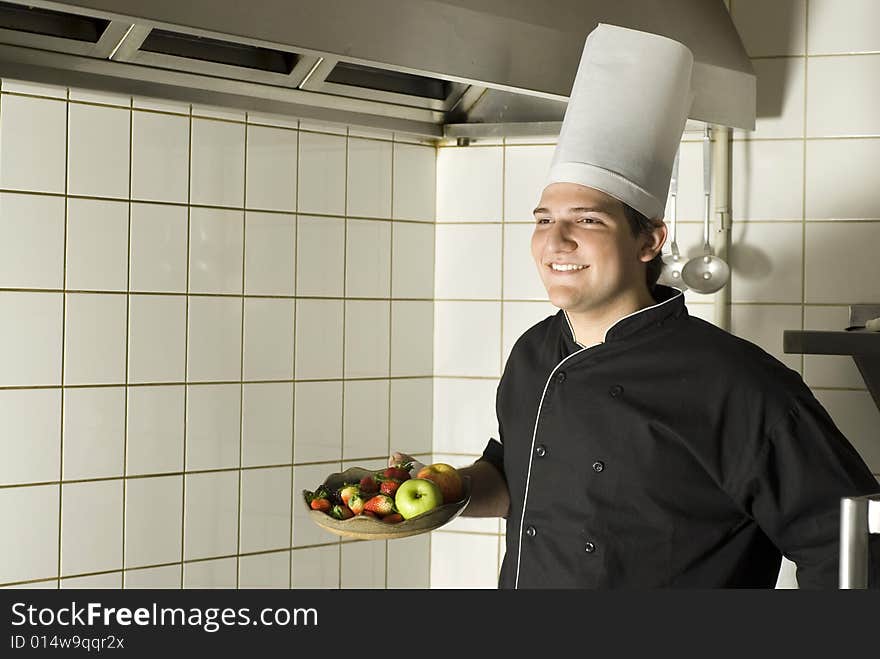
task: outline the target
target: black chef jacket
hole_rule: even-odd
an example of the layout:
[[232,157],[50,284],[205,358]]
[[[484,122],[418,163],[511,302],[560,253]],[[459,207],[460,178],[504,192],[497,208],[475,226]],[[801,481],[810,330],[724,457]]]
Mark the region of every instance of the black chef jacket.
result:
[[[878,482],[797,373],[755,345],[688,314],[680,290],[657,285],[654,290],[656,304],[620,319],[607,331],[604,342],[588,347],[578,344],[563,310],[528,329],[513,346],[497,390],[496,405],[500,441],[490,440],[480,459],[496,464],[508,484],[511,504],[506,524],[506,549],[499,580],[500,588],[659,588],[774,587],[783,555],[796,563],[800,588],[838,588],[840,498],[879,492]],[[880,574],[880,538],[874,535],[869,582],[873,588]]]

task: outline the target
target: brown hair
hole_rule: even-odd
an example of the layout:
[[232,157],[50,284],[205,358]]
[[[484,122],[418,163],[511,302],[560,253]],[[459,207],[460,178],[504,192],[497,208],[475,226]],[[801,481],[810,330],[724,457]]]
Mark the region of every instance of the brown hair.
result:
[[[658,224],[627,204],[622,202],[624,209],[624,213],[629,224],[634,237],[637,237],[642,234],[651,234]],[[662,260],[662,256],[660,252],[646,264],[646,281],[649,292],[653,291],[655,285],[661,273],[663,264]]]

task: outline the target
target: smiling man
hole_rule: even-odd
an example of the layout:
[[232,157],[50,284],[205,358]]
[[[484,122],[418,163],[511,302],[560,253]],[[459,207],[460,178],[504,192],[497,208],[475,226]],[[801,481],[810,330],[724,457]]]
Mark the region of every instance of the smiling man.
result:
[[598,190],[575,183],[559,182],[547,186],[534,213],[536,223],[531,242],[531,251],[551,303],[564,310],[578,343],[586,346],[601,342],[606,329],[616,320],[655,303],[649,291],[655,283],[661,267],[660,252],[666,237],[666,226],[661,222],[652,222],[620,201]]
[[[837,588],[840,498],[880,491],[871,472],[804,383],[801,376],[758,347],[688,314],[680,290],[656,284],[666,229],[662,221],[672,166],[691,104],[690,77],[693,56],[682,44],[657,35],[601,24],[588,36],[547,181],[536,209],[531,252],[549,298],[560,311],[528,329],[513,346],[496,393],[499,438],[489,440],[480,459],[460,471],[471,478],[471,501],[462,515],[506,517],[506,549],[498,583],[501,588],[661,588],[774,587],[783,554],[796,563],[800,588]],[[880,586],[880,538],[873,539],[870,583]]]

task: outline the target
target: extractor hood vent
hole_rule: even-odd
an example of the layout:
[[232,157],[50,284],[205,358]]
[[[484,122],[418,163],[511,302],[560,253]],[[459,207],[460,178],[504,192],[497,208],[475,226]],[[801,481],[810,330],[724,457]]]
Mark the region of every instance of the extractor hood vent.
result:
[[298,60],[298,56],[293,53],[255,46],[157,29],[152,29],[139,48],[143,51],[222,64],[287,75],[292,72]]
[[326,82],[413,96],[438,100],[445,100],[450,94],[452,85],[449,81],[344,62],[338,62],[325,78]]
[[0,28],[38,35],[48,36],[92,43],[97,43],[111,21],[97,18],[50,10],[0,2]]
[[433,140],[558,134],[587,35],[601,22],[667,36],[686,44],[694,54],[692,83],[695,94],[687,129],[700,129],[700,121],[749,130],[754,128],[757,78],[723,0],[474,0],[321,0],[315,3],[298,0],[6,0],[0,3],[0,77],[102,90],[387,129]]

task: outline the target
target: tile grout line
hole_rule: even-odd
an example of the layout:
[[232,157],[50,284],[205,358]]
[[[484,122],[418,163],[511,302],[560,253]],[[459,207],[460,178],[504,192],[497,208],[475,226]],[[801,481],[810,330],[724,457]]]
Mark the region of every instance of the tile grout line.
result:
[[[296,132],[296,163],[294,173],[295,196],[294,203],[294,243],[292,247],[293,255],[293,271],[294,315],[292,335],[293,351],[292,376],[294,381],[291,388],[293,393],[291,429],[290,514],[289,543],[291,549],[288,558],[288,590],[293,589],[293,547],[295,487],[294,478],[295,473],[296,437],[296,384],[297,344],[296,337],[297,323],[299,314],[296,301],[299,240],[298,236],[299,214],[299,201],[300,183],[299,179],[300,159],[300,133]],[[300,123],[297,119],[297,129]]]
[[[242,511],[244,502],[242,488],[243,462],[244,396],[244,374],[245,332],[245,271],[246,249],[246,214],[242,210],[242,256],[241,289],[242,293],[241,304],[240,335],[240,364],[239,375],[242,382],[240,388],[239,458],[238,481],[237,534],[235,557],[236,571],[235,589],[240,589],[240,570],[241,538],[243,519]],[[245,111],[244,138],[244,159],[242,201],[243,207],[247,206],[248,139],[247,113]]]
[[187,203],[186,254],[186,264],[184,338],[184,437],[183,474],[181,478],[181,515],[180,574],[179,581],[181,591],[184,587],[186,534],[185,530],[186,524],[186,451],[188,440],[186,423],[189,387],[189,327],[191,248],[191,204],[192,196],[193,134],[193,125],[192,104],[189,104],[188,131]]
[[[508,149],[506,136],[502,141],[502,155],[501,216],[501,245],[500,266],[501,270],[500,277],[500,295],[501,301],[499,305],[500,309],[499,356],[499,378],[504,372],[504,330],[505,288],[504,284],[505,276],[505,237],[507,232],[505,223],[506,215],[507,148]],[[502,558],[501,553],[500,532],[496,544],[496,575],[500,570],[500,565]],[[498,522],[496,526],[496,531],[499,527]]]
[[[343,378],[341,402],[342,406],[342,418],[340,444],[341,467],[345,458],[345,441],[346,419],[345,407],[346,389],[345,383],[346,345],[346,337],[347,283],[348,216],[348,177],[350,129],[346,125],[345,134],[344,194],[344,200],[343,209],[345,217],[344,224],[343,251],[343,291],[342,314],[342,374]],[[338,554],[339,564],[337,577],[339,588],[342,588],[343,545],[340,537]]]
[[[388,349],[388,377],[387,384],[388,398],[387,421],[387,455],[391,457],[392,409],[392,398],[393,394],[391,377],[392,373],[393,329],[394,311],[393,302],[389,302],[388,316],[389,320]],[[394,238],[394,188],[395,166],[396,144],[394,140],[394,134],[392,134],[391,153],[390,188],[390,197],[389,216],[393,219],[390,225],[389,246],[389,262],[388,291],[390,297],[392,293],[394,268],[394,256],[393,252]],[[385,539],[385,590],[388,590],[389,584],[388,574],[389,566],[389,543]]]
[[[801,247],[801,329],[805,328],[806,318],[806,250],[807,215],[806,200],[807,160],[807,144],[806,137],[809,131],[807,125],[808,116],[807,112],[808,102],[808,83],[809,51],[808,47],[809,1],[805,1],[804,6],[805,15],[804,20],[804,69],[803,116],[802,171],[802,206],[801,229],[802,234]],[[806,356],[802,353],[799,357],[801,377],[805,377]]]
[[[67,277],[68,226],[69,204],[67,195],[69,191],[70,123],[69,95],[70,89],[66,88],[67,101],[65,101],[66,135],[65,133],[64,184],[65,197],[64,202],[64,224],[62,278],[64,288],[66,289]],[[62,560],[63,504],[63,487],[59,483],[58,490],[58,522],[57,589],[61,589]],[[62,387],[64,383],[67,322],[67,294],[62,292],[62,312],[61,316],[62,328],[60,379]],[[63,482],[64,444],[64,392],[62,388],[60,397],[59,424],[60,428],[59,463],[59,478]]]
[[134,115],[132,110],[130,114],[129,149],[129,178],[128,225],[126,289],[125,354],[124,392],[123,429],[122,502],[122,533],[121,552],[120,589],[125,589],[126,547],[126,527],[127,481],[125,477],[127,472],[128,426],[128,400],[129,390],[127,384],[129,380],[130,331],[131,327],[130,316],[132,225],[132,205],[131,201],[133,170],[133,131]]

